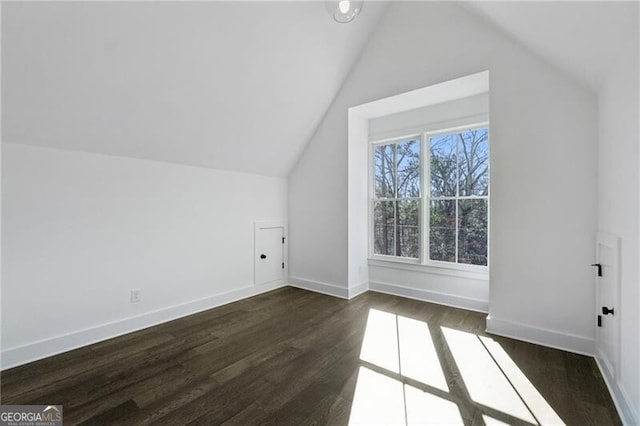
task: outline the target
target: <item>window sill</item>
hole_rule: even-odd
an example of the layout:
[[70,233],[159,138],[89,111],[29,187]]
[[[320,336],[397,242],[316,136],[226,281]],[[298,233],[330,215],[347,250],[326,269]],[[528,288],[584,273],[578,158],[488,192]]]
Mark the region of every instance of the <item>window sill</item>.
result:
[[370,257],[368,260],[368,266],[380,267],[405,271],[410,271],[428,274],[432,274],[471,279],[489,281],[489,268],[480,266],[466,265],[428,264],[419,264],[418,260],[406,259],[391,259]]

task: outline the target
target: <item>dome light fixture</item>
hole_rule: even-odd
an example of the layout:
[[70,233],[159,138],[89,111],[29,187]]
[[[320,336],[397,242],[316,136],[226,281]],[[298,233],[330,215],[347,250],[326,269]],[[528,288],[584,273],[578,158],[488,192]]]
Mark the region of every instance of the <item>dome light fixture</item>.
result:
[[328,11],[335,21],[339,23],[347,23],[352,21],[361,12],[363,4],[363,0],[326,0],[325,4]]

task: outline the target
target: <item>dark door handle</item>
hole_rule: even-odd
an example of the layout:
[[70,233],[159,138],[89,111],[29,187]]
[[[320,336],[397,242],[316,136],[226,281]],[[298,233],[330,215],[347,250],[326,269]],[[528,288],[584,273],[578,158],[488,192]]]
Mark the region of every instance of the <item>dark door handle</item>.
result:
[[598,263],[594,263],[596,264],[592,264],[591,266],[596,266],[597,268],[597,276],[601,277],[602,275],[602,265]]
[[260,257],[260,259],[266,259],[267,256],[265,254],[261,254]]
[[609,308],[605,306],[603,306],[602,309],[602,313],[603,315],[607,315],[609,314],[614,315],[614,308]]

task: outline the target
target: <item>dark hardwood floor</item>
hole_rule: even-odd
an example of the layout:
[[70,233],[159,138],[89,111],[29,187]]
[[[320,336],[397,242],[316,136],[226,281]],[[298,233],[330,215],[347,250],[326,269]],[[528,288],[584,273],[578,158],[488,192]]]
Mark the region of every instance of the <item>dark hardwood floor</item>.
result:
[[[285,288],[2,372],[1,377],[1,404],[63,404],[65,424],[223,424],[250,425],[346,424],[369,413],[382,413],[372,421],[387,422],[396,413],[398,421],[478,425],[500,421],[509,424],[535,424],[549,422],[556,414],[565,424],[586,425],[621,424],[594,360],[588,357],[485,334],[485,315],[477,313],[370,292],[348,301],[292,288]],[[419,357],[423,354],[435,354],[429,365],[434,381],[421,370],[420,358],[415,365],[406,364],[407,357]],[[361,348],[366,331],[373,357],[361,359]],[[446,383],[436,384],[440,375]],[[414,340],[401,342],[408,335]],[[406,334],[406,329],[421,333]]]

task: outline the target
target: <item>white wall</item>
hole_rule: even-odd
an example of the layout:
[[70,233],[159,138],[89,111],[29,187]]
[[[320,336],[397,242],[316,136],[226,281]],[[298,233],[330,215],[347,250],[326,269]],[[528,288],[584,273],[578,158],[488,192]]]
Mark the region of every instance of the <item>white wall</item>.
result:
[[429,2],[398,2],[391,5],[290,177],[289,195],[291,276],[342,287],[347,285],[347,115],[347,108],[484,70],[491,71],[490,107],[492,127],[491,156],[492,171],[490,313],[494,331],[582,352],[591,352],[593,342],[593,271],[589,265],[593,262],[596,201],[596,99],[593,94],[456,4]]
[[487,273],[478,272],[458,271],[445,268],[426,268],[422,266],[410,266],[399,264],[394,265],[387,262],[369,261],[369,288],[376,291],[408,297],[481,312],[489,312],[489,281]]
[[640,298],[638,269],[640,253],[638,247],[639,195],[639,127],[638,123],[640,112],[638,104],[639,88],[638,44],[636,39],[623,53],[620,60],[614,67],[601,90],[599,98],[598,188],[598,229],[621,237],[621,305],[619,309],[621,328],[621,351],[620,382],[618,386],[615,379],[607,378],[629,424],[640,424],[640,350],[639,346]]
[[[287,184],[285,179],[126,158],[4,143],[2,147],[2,214],[3,218],[2,251],[2,366],[6,367],[200,310],[272,287],[253,287],[253,221],[286,220]],[[129,300],[131,288],[141,288],[142,301],[133,305]]]

